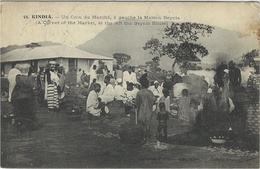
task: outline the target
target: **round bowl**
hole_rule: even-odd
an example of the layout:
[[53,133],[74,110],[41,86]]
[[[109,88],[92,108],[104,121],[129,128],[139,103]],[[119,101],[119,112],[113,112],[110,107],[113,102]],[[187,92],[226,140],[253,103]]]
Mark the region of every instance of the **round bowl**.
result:
[[220,138],[211,138],[211,141],[214,143],[218,144],[222,144],[226,143],[226,139]]

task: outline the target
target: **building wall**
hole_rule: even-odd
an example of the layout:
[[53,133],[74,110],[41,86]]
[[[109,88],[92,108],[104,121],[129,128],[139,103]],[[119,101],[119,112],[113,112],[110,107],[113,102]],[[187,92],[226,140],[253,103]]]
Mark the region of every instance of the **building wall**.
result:
[[79,59],[77,61],[77,67],[78,69],[81,68],[81,70],[84,70],[84,72],[89,72],[90,63],[94,62],[93,61],[93,60]]
[[[90,59],[92,60],[86,59],[77,59],[77,69],[81,68],[83,70],[86,72],[89,72],[90,68],[92,68],[93,65],[99,65],[98,60],[96,60]],[[57,58],[56,61],[65,68],[65,72],[67,73],[69,69],[69,59],[65,58]],[[8,73],[12,67],[12,63],[5,63],[4,66],[4,72],[5,72],[4,76],[6,77],[8,74]],[[37,60],[38,64],[38,68],[34,71],[38,72],[39,71],[39,67],[40,65],[44,65],[44,66],[48,63],[49,59],[44,59],[42,60]],[[111,73],[113,69],[113,61],[111,60],[107,61],[104,61],[110,71]]]

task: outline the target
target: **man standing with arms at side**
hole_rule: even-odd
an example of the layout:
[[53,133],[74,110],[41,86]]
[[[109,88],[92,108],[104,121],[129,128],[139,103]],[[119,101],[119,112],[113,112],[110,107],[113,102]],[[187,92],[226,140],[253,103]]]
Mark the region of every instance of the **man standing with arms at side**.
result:
[[150,122],[152,114],[153,105],[155,104],[156,100],[156,99],[153,93],[149,90],[148,91],[149,84],[149,80],[145,78],[144,78],[140,80],[141,86],[142,84],[142,88],[139,92],[138,90],[135,101],[135,106],[136,104],[138,122],[139,122],[144,126],[145,136],[146,141],[150,141]]
[[238,91],[241,84],[241,73],[240,69],[235,67],[235,63],[234,61],[230,61],[228,64],[229,68],[229,78],[230,82],[229,84],[230,96],[233,100],[235,92],[237,92]]
[[18,62],[17,64],[13,64],[13,68],[9,71],[8,75],[9,89],[9,96],[8,101],[11,102],[11,98],[13,90],[16,84],[16,76],[22,73],[20,72],[19,68],[20,64]]

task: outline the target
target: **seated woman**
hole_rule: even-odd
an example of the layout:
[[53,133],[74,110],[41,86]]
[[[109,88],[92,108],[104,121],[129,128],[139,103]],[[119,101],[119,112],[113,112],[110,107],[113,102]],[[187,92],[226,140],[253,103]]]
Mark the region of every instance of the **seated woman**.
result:
[[97,117],[104,116],[109,112],[109,110],[103,101],[102,103],[101,101],[98,97],[98,93],[100,92],[101,86],[100,84],[96,83],[94,85],[94,90],[90,91],[90,92],[87,98],[86,103],[86,112],[88,112],[89,118],[90,119],[92,119],[93,116]]

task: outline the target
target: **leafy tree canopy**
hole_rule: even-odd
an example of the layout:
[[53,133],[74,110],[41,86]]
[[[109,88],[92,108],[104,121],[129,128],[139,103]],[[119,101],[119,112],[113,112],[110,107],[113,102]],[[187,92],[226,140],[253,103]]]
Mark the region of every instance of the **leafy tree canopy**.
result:
[[195,42],[201,37],[210,36],[208,35],[213,33],[214,27],[207,25],[196,23],[186,22],[184,23],[173,23],[169,26],[166,26],[165,31],[165,35],[161,38],[170,39],[171,43],[162,44],[164,43],[158,39],[154,38],[152,38],[146,42],[145,46],[142,48],[145,50],[149,50],[149,53],[158,57],[167,56],[174,60],[172,67],[174,67],[176,63],[186,66],[188,61],[193,57],[197,55],[199,55],[202,57],[208,55],[208,51],[205,47]]
[[245,66],[248,66],[250,62],[254,63],[255,62],[254,59],[255,57],[259,56],[259,50],[257,49],[256,49],[252,50],[252,51],[247,53],[242,56],[242,61],[243,61]]
[[114,60],[115,58],[117,62],[117,65],[123,65],[123,63],[127,63],[131,58],[131,56],[123,53],[114,53],[113,56]]
[[38,43],[31,43],[29,44],[28,44],[24,47],[29,48],[39,47],[42,46]]

